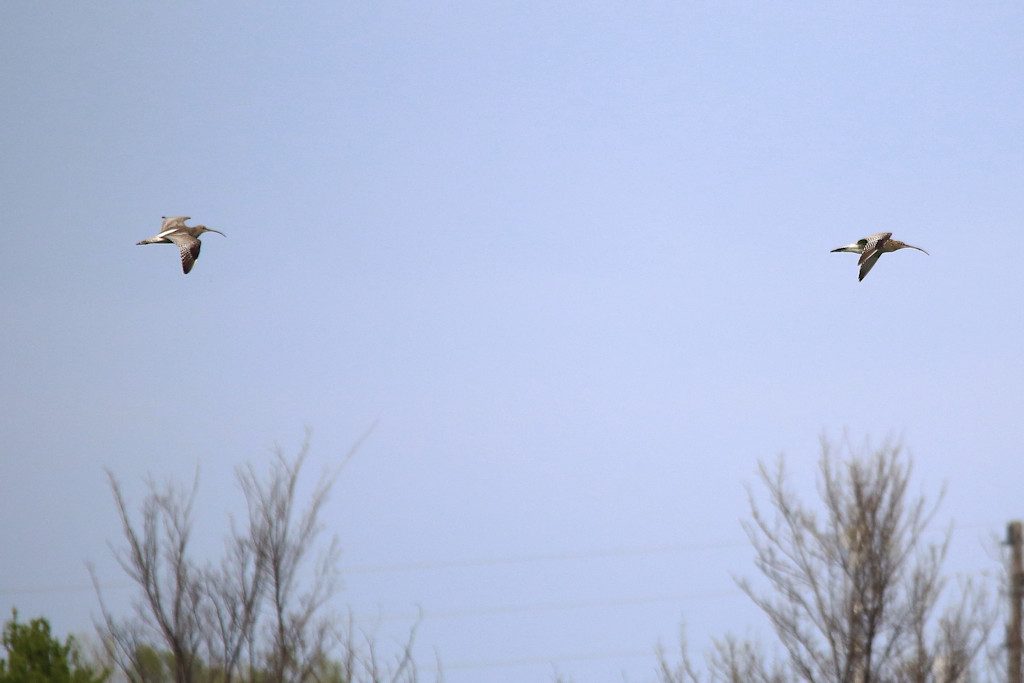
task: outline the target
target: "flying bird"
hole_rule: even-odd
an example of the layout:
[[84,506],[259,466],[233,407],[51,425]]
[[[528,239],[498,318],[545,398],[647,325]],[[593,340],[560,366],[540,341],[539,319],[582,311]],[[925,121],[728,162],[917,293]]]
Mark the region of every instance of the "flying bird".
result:
[[831,252],[848,252],[861,254],[858,263],[860,265],[859,280],[863,280],[883,253],[892,252],[904,248],[913,248],[928,254],[925,249],[896,240],[891,239],[892,232],[878,232],[861,239],[854,243],[834,249]]
[[184,224],[191,218],[186,216],[165,217],[159,233],[153,237],[140,241],[137,245],[173,243],[179,247],[183,273],[188,274],[199,256],[201,247],[199,236],[206,232],[215,232],[224,236],[223,232],[202,225],[190,226]]

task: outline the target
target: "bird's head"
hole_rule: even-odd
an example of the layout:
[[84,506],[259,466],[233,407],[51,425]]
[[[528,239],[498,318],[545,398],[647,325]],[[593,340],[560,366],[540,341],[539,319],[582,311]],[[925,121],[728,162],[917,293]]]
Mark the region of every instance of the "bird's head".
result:
[[926,254],[928,254],[928,252],[922,248],[912,245],[895,240],[891,240],[895,246],[895,250],[906,248],[912,248],[921,251]]
[[227,236],[222,232],[215,229],[209,228],[203,225],[198,225],[193,228],[197,231],[196,234],[197,236],[206,232],[214,232],[223,236]]

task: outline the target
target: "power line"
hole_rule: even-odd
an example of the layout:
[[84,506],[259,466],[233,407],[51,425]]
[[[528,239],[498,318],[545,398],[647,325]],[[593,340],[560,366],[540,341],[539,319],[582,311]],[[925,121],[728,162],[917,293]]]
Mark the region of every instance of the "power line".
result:
[[[93,591],[95,586],[91,584],[69,584],[42,586],[0,587],[0,595],[19,595],[42,594]],[[137,585],[130,582],[117,582],[115,583],[105,583],[99,585],[103,590],[127,590]]]
[[342,567],[342,574],[368,574],[493,566],[549,562],[582,560],[664,554],[676,554],[684,552],[698,552],[743,547],[749,547],[749,542],[736,540],[693,544],[671,544],[651,546],[610,548],[556,553],[539,553],[493,557],[485,557],[450,560],[418,561],[405,563],[352,565]]
[[[623,557],[686,553],[750,547],[749,539],[733,539],[698,543],[674,544],[665,544],[646,546],[603,548],[555,553],[536,553],[491,557],[468,558],[449,560],[428,560],[398,563],[365,564],[341,566],[342,574],[376,574],[509,565],[545,562],[572,561]],[[969,525],[957,525],[956,532],[985,528],[992,529],[994,525],[977,523]]]
[[466,618],[482,616],[495,616],[515,614],[526,614],[587,609],[623,607],[670,602],[691,602],[697,600],[714,600],[745,595],[740,589],[707,593],[675,594],[592,599],[584,600],[510,604],[471,608],[440,610],[422,609],[415,613],[398,613],[384,614],[373,617],[366,615],[362,617],[369,621],[376,620],[382,622],[389,621],[442,620]]
[[[376,574],[423,571],[567,561],[574,561],[703,552],[744,547],[749,547],[749,540],[724,540],[702,543],[674,544],[628,547],[604,548],[556,553],[535,553],[490,557],[467,558],[450,560],[430,560],[396,563],[368,564],[341,566],[341,574]],[[42,586],[0,587],[0,595],[18,595],[91,591],[94,587],[91,583]],[[135,585],[127,582],[104,582],[99,586],[106,590],[124,590]],[[988,524],[957,525],[956,531],[994,527]]]
[[469,661],[449,663],[443,663],[443,670],[459,670],[497,668],[506,668],[542,664],[553,664],[559,662],[568,662],[591,661],[613,659],[633,659],[643,657],[654,658],[656,654],[654,648],[646,650],[632,650],[610,651],[552,656],[545,657],[541,656],[499,660]]
[[[491,557],[463,558],[465,559],[415,561],[405,563],[353,565],[340,567],[341,574],[377,574],[495,566],[624,557],[630,557],[707,551],[748,546],[747,542],[738,540],[691,544],[670,544],[651,546],[609,548],[553,553],[537,553]],[[89,591],[93,590],[93,584],[72,584],[55,586],[0,587],[0,595]],[[130,589],[134,584],[126,582],[112,583],[103,582],[100,588],[114,590]]]

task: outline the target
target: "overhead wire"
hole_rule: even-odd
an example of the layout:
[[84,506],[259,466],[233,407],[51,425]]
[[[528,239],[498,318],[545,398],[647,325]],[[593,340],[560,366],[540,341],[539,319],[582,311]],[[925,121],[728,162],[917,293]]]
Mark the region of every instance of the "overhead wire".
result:
[[342,574],[369,574],[492,566],[623,557],[663,554],[674,554],[682,552],[697,552],[742,547],[749,547],[749,542],[736,540],[704,543],[682,544],[668,544],[651,546],[623,547],[552,553],[537,553],[491,557],[484,557],[449,560],[419,561],[403,563],[350,565],[341,567]]
[[588,609],[626,607],[669,602],[690,602],[698,600],[715,600],[745,595],[741,589],[702,593],[650,595],[631,596],[616,598],[603,598],[527,603],[518,603],[457,609],[437,610],[422,607],[416,613],[387,613],[374,616],[365,614],[360,617],[369,621],[376,620],[380,622],[394,621],[439,620],[451,620],[465,618],[539,613]]
[[[341,574],[376,574],[410,572],[554,562],[573,561],[674,554],[690,552],[696,553],[735,548],[749,547],[749,541],[736,539],[696,543],[604,548],[556,553],[531,553],[516,555],[468,558],[449,560],[428,560],[397,563],[359,564],[340,567]],[[90,591],[94,589],[94,584],[79,583],[63,585],[25,586],[0,586],[0,595],[19,595]],[[105,590],[124,590],[135,586],[130,582],[102,582],[99,586]],[[998,528],[988,524],[957,525],[957,531],[985,528]]]
[[[556,562],[664,555],[688,552],[698,553],[731,548],[749,547],[749,540],[723,540],[715,542],[603,548],[555,553],[531,553],[516,555],[391,563],[352,565],[341,567],[342,574],[379,574]],[[671,602],[683,603],[698,600],[719,600],[744,595],[740,589],[704,593],[648,595],[495,605],[454,609],[420,609],[415,613],[396,613],[360,616],[371,621],[429,621],[591,609],[605,609]],[[528,666],[532,665],[650,657],[654,655],[654,649],[578,653],[485,660],[470,660],[445,663],[444,668],[451,671]],[[76,592],[94,590],[94,584],[7,587],[0,587],[0,595],[20,595]],[[131,581],[101,583],[100,588],[107,590],[127,590],[136,586]],[[956,532],[993,527],[987,524],[957,525]]]
[[647,650],[625,650],[569,654],[558,656],[539,656],[507,659],[468,661],[447,663],[443,663],[443,670],[447,671],[498,668],[507,668],[532,665],[604,660],[613,659],[634,659],[642,657],[656,657],[656,651],[652,648]]
[[[557,553],[532,553],[528,554],[443,560],[418,561],[403,563],[351,565],[339,567],[341,574],[378,574],[495,566],[624,557],[647,556],[661,554],[674,554],[682,552],[699,552],[747,545],[739,541],[723,541],[709,543],[607,548]],[[0,587],[0,595],[9,595],[58,592],[69,592],[93,590],[93,584],[79,584],[42,586]],[[101,582],[100,587],[104,589],[119,590],[133,587],[133,582]]]

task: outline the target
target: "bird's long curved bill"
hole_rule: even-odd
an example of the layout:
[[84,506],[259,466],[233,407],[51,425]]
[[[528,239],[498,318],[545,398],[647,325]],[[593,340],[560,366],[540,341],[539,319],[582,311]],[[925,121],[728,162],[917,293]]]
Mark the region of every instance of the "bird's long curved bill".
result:
[[927,255],[931,255],[927,251],[922,248],[913,245],[905,244],[906,247],[913,248],[917,250],[921,251]]

